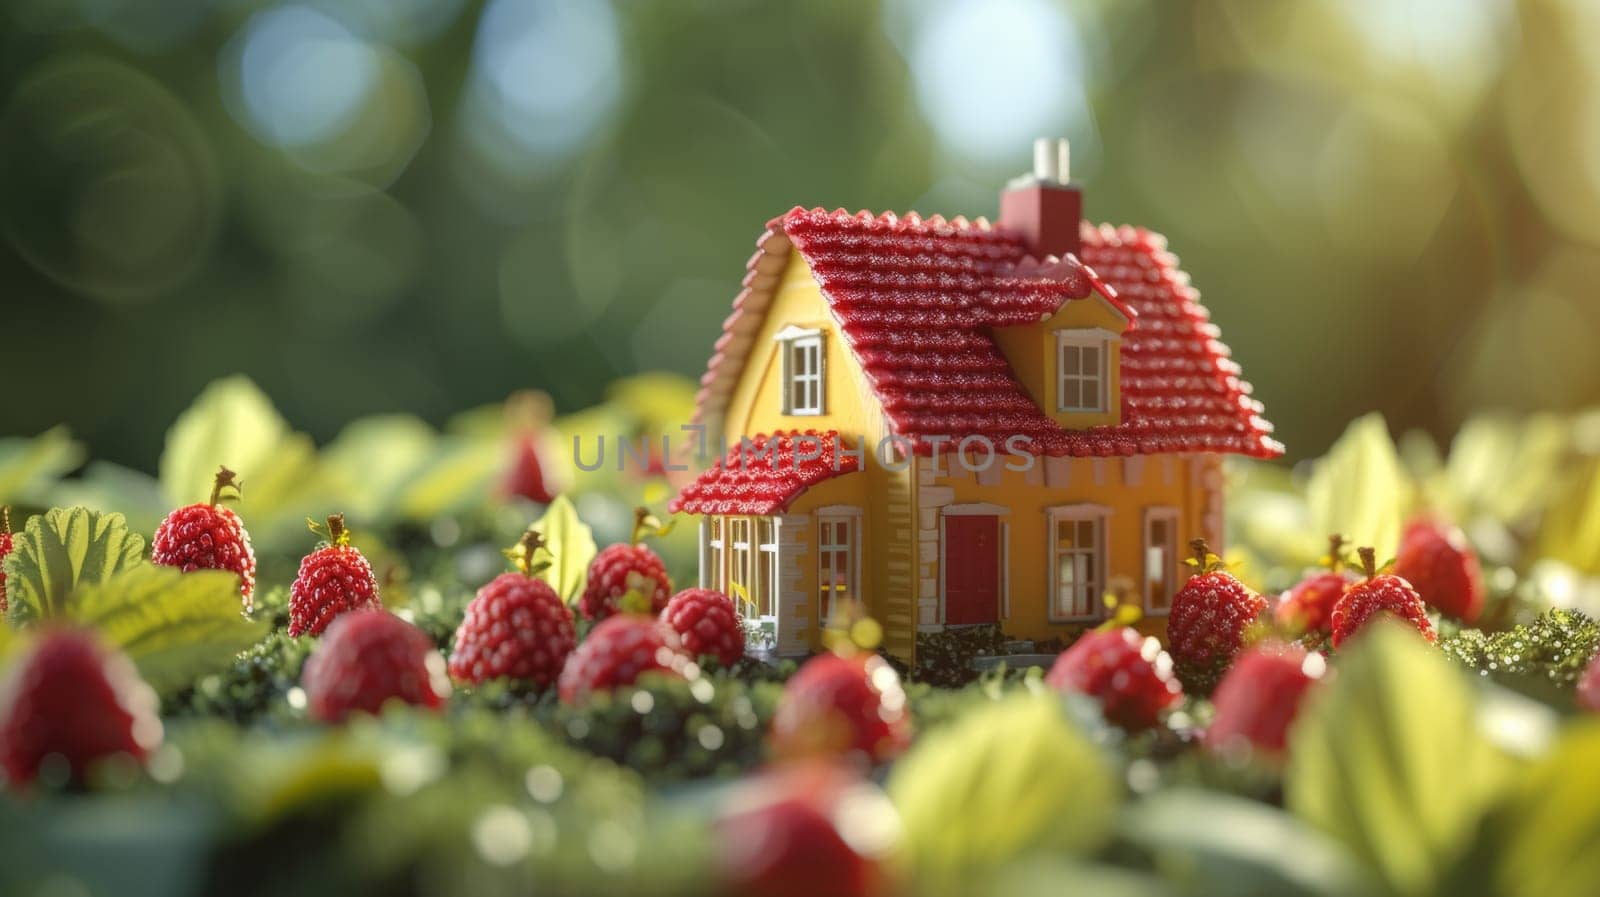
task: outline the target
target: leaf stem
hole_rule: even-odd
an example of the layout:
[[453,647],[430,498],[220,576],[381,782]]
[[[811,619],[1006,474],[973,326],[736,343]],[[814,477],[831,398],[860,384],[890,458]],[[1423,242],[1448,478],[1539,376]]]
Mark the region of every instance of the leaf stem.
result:
[[1356,549],[1361,560],[1366,577],[1370,580],[1377,576],[1377,569],[1375,548],[1369,546]]
[[211,492],[208,504],[214,506],[224,499],[223,493],[225,489],[233,489],[235,494],[231,498],[238,498],[242,496],[242,485],[238,482],[236,473],[225,466],[219,465],[218,471],[215,475],[213,488]]

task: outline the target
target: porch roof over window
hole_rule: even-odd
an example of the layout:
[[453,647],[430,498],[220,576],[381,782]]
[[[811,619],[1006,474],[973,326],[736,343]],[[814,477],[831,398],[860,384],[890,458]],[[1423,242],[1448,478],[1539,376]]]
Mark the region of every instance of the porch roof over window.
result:
[[859,470],[861,459],[842,443],[839,432],[807,430],[753,436],[748,443],[731,446],[726,455],[683,490],[669,505],[669,511],[701,515],[745,515],[764,516],[783,512],[796,497],[817,483]]

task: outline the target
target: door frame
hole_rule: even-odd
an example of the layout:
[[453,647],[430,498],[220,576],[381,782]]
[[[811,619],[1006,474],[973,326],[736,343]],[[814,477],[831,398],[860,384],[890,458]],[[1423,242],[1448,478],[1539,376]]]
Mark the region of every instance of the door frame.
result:
[[1010,617],[1010,533],[1008,517],[1012,510],[1007,506],[985,502],[949,504],[940,509],[939,529],[937,586],[938,592],[938,624],[943,627],[963,628],[990,624],[947,624],[947,534],[945,519],[951,516],[994,516],[997,521],[999,548],[997,593],[999,602],[996,625],[1002,624]]

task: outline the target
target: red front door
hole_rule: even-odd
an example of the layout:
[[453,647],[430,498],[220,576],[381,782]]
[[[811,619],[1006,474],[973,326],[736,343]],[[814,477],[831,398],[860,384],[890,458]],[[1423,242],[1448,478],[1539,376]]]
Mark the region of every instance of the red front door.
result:
[[967,516],[961,515],[944,517],[944,532],[945,622],[951,625],[993,623],[998,621],[1000,569],[999,518],[992,515]]

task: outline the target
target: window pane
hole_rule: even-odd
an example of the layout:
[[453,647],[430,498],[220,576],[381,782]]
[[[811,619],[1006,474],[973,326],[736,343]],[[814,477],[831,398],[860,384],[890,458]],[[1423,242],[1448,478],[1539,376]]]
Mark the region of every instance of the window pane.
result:
[[1061,363],[1062,372],[1068,374],[1077,374],[1082,372],[1082,347],[1074,345],[1065,345],[1062,352]]
[[1092,346],[1081,347],[1081,357],[1079,371],[1086,375],[1097,376],[1100,370],[1099,361],[1099,348]]

